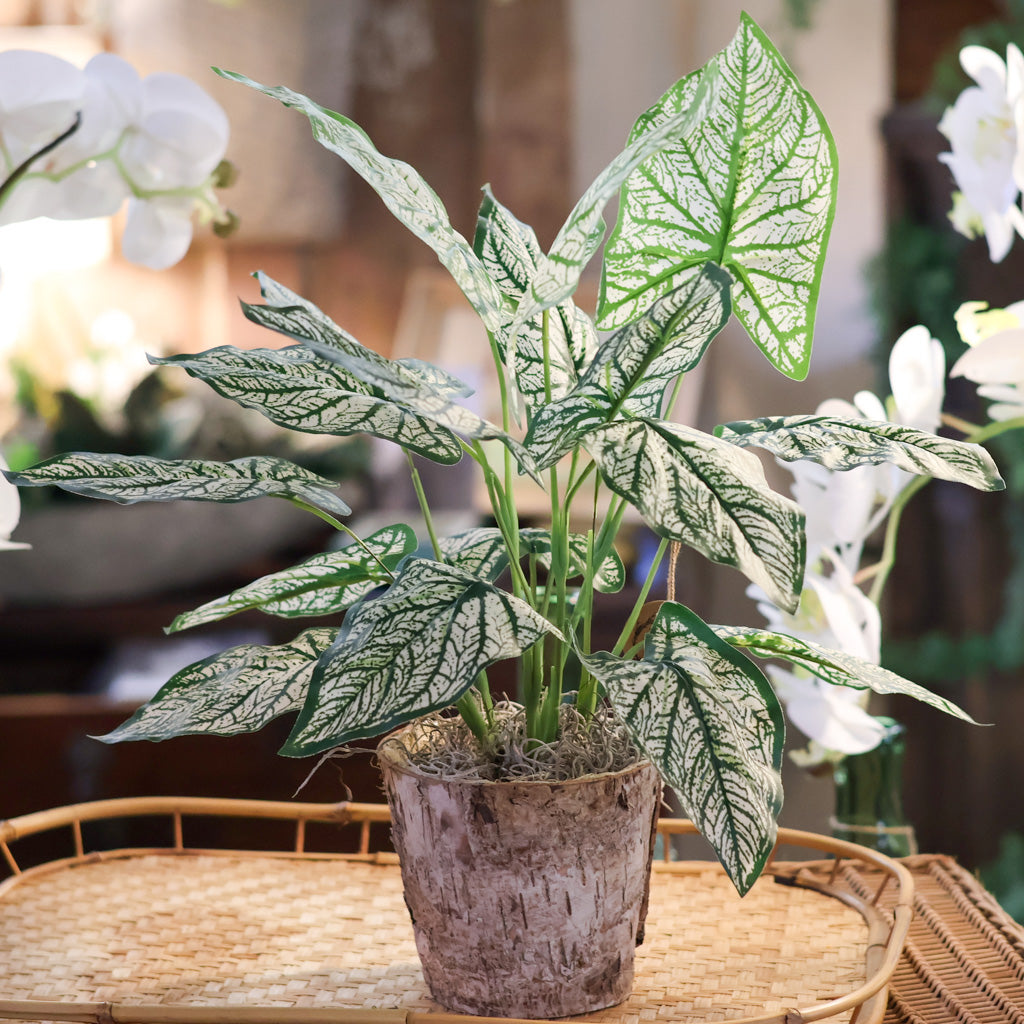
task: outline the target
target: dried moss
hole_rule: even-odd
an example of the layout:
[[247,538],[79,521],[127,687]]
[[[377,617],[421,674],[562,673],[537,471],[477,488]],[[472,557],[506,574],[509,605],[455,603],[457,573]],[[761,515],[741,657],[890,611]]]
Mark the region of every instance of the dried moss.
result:
[[607,709],[600,709],[589,721],[569,704],[560,709],[560,737],[550,745],[530,742],[527,735],[525,709],[509,701],[494,707],[495,724],[485,746],[479,742],[460,718],[431,715],[418,721],[414,730],[388,738],[384,742],[399,750],[404,758],[422,772],[431,776],[489,781],[564,781],[592,774],[621,771],[643,760],[643,755],[633,743],[625,726]]

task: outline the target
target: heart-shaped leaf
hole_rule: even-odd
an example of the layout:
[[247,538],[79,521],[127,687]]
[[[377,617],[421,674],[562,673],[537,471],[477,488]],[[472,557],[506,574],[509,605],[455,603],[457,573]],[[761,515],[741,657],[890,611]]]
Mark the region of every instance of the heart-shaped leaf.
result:
[[341,632],[316,669],[307,701],[281,754],[303,757],[352,740],[382,733],[408,720],[451,705],[467,691],[481,671],[496,661],[518,656],[547,633],[560,636],[557,630],[524,602],[482,580],[443,563],[412,558],[385,595],[358,604],[348,612]]
[[720,626],[711,627],[723,640],[760,658],[780,658],[806,670],[827,683],[859,689],[869,689],[879,694],[908,696],[959,719],[976,724],[973,718],[954,703],[876,664],[870,663],[843,652],[785,634],[755,628]]
[[667,601],[660,609],[647,636],[643,660],[623,660],[603,651],[581,657],[584,665],[601,682],[616,713],[627,726],[635,743],[654,764],[679,798],[684,811],[711,844],[737,889],[744,894],[761,873],[776,838],[776,818],[782,802],[781,764],[784,729],[783,712],[770,684],[758,668],[717,636],[713,630],[683,606]]
[[636,507],[656,533],[691,546],[715,562],[734,566],[768,593],[774,605],[795,612],[803,579],[806,551],[803,514],[797,504],[773,491],[767,484],[761,464],[755,456],[695,429],[663,421],[639,419],[618,421],[593,429],[583,441],[609,486]]
[[416,550],[417,540],[410,527],[399,524],[381,529],[358,543],[352,543],[341,549],[316,555],[293,567],[267,575],[222,597],[176,617],[166,632],[171,633],[220,620],[243,611],[257,609],[267,614],[288,618],[331,614],[343,611],[379,587],[390,582],[401,559]]
[[87,453],[70,453],[52,458],[22,472],[4,474],[19,486],[39,486],[54,485],[70,492],[127,504],[143,501],[189,500],[234,503],[266,496],[279,497],[313,506],[334,515],[348,515],[352,510],[328,488],[337,487],[335,483],[283,459],[268,457],[249,457],[226,462],[198,460],[168,460],[147,456],[128,456]]
[[256,731],[280,715],[298,710],[302,706],[316,662],[337,635],[334,628],[314,628],[304,632],[291,642],[280,646],[241,645],[191,665],[173,676],[153,698],[113,731],[97,738],[107,743],[144,739],[157,741],[185,735],[202,734],[232,735]]
[[489,329],[493,331],[500,327],[503,301],[500,293],[467,241],[452,228],[446,210],[437,195],[416,170],[407,163],[382,155],[364,131],[350,119],[319,105],[302,95],[284,87],[268,87],[237,73],[214,68],[222,77],[238,82],[263,93],[300,112],[309,119],[314,138],[324,147],[340,156],[374,189],[394,216],[434,251]]
[[[623,187],[618,222],[606,248],[597,325],[603,329],[618,328],[640,316],[656,296],[672,290],[692,266],[714,261],[732,274],[734,311],[757,345],[780,371],[795,379],[804,379],[808,370],[817,297],[836,197],[836,160],[834,143],[821,113],[766,36],[745,13],[735,38],[716,58],[720,81],[707,114],[675,144],[667,147],[637,169]],[[631,138],[640,139],[688,109],[704,80],[698,71],[680,81],[636,122]]]
[[[604,208],[634,171],[660,151],[673,149],[677,139],[690,137],[718,106],[716,98],[723,85],[714,59],[703,69],[695,74],[686,100],[643,133],[634,132],[623,151],[606,166],[581,197],[559,231],[547,255],[539,261],[529,291],[519,308],[513,330],[513,335],[539,311],[559,303],[575,292],[584,268],[599,248],[605,233]],[[656,296],[652,296],[635,315],[640,316]]]
[[908,472],[963,483],[981,490],[1001,490],[1005,485],[989,453],[981,446],[938,436],[918,429],[887,421],[819,415],[798,415],[733,422],[716,428],[716,435],[736,445],[761,448],[785,461],[810,460],[834,471],[848,470],[858,466],[888,463]]
[[441,464],[455,464],[464,455],[457,438],[447,428],[418,416],[390,400],[302,344],[278,349],[242,350],[227,346],[192,355],[182,355],[149,361],[178,367],[244,407],[255,409],[280,426],[304,432],[342,436],[361,433],[391,441],[412,452]]

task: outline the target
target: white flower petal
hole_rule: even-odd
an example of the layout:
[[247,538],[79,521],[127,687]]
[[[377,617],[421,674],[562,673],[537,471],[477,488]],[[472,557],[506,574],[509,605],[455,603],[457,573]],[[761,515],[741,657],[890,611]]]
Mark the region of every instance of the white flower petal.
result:
[[863,696],[856,689],[833,686],[815,679],[797,677],[775,666],[768,666],[768,672],[791,721],[802,733],[825,748],[845,754],[863,753],[877,746],[884,734],[885,729],[856,702]]
[[[0,473],[0,546],[12,546],[6,543],[20,520],[20,499],[18,490],[16,486],[8,482],[4,476]],[[7,469],[8,465],[4,459],[0,456],[0,469]]]
[[129,203],[122,243],[122,252],[127,260],[155,270],[165,269],[180,261],[188,250],[193,234],[191,215],[193,204],[191,200],[171,199],[142,200],[132,199]]
[[950,370],[951,376],[963,376],[979,384],[1000,383],[1009,384],[1024,383],[1024,327],[1016,327],[987,336],[962,355]]
[[918,325],[904,332],[893,346],[888,366],[890,386],[896,408],[897,421],[903,424],[934,433],[939,426],[942,406],[945,394],[945,381],[946,367],[944,351],[940,342],[933,338],[926,327]]
[[961,49],[959,59],[963,69],[984,91],[998,95],[1004,93],[1006,88],[1007,69],[1003,60],[990,49],[977,45],[968,45]]

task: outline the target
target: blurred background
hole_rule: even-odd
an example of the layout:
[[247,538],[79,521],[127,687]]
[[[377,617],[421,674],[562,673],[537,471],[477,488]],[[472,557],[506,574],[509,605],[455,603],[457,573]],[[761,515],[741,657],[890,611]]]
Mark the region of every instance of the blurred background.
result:
[[[32,222],[0,230],[0,450],[15,469],[68,449],[228,459],[258,452],[285,454],[339,481],[357,524],[393,520],[414,501],[406,478],[385,449],[361,440],[302,442],[144,358],[221,346],[275,346],[280,343],[243,318],[237,301],[259,299],[252,272],[260,269],[311,300],[364,343],[384,353],[435,359],[479,387],[486,403],[486,345],[467,306],[427,249],[400,226],[363,182],[311,139],[306,119],[209,71],[212,64],[295,89],[361,123],[381,151],[416,166],[444,200],[456,229],[471,237],[483,182],[548,244],[585,185],[621,147],[636,114],[730,41],[743,8],[769,33],[824,111],[836,138],[840,161],[839,206],[822,288],[810,379],[797,385],[770,370],[735,322],[715,342],[705,369],[687,383],[679,416],[706,429],[727,419],[813,410],[820,400],[879,384],[888,349],[904,328],[923,321],[957,355],[953,311],[967,298],[1001,305],[1024,298],[1020,252],[993,267],[981,241],[967,243],[947,225],[952,179],[935,157],[946,148],[937,119],[965,84],[955,57],[964,41],[1024,43],[1021,5],[983,0],[512,0],[0,0],[0,48],[44,49],[80,64],[102,49],[122,55],[143,73],[172,70],[189,76],[223,104],[232,125],[228,154],[241,176],[225,197],[242,226],[226,241],[200,230],[185,261],[161,273],[129,265],[118,256],[115,222]],[[0,556],[0,817],[95,797],[158,792],[289,798],[311,766],[274,758],[288,723],[252,737],[106,747],[86,737],[110,728],[180,666],[240,641],[281,642],[295,631],[279,620],[240,616],[173,642],[160,632],[177,613],[322,549],[329,540],[318,521],[277,503],[117,507],[35,489],[23,493],[23,519],[14,536],[33,548]],[[1024,787],[1013,784],[1024,772],[1016,731],[1024,713],[1024,457],[1009,444],[997,452],[1010,492],[992,495],[933,484],[914,500],[905,518],[899,558],[883,614],[884,663],[949,696],[995,728],[970,728],[907,701],[885,708],[907,725],[904,803],[923,850],[956,854],[971,869],[995,864],[1012,889],[1024,863]],[[760,624],[739,575],[684,557],[678,582],[680,598],[711,621]],[[828,831],[832,782],[792,772],[782,823]],[[485,506],[459,467],[429,474],[434,500],[456,521],[479,519]],[[316,775],[306,799],[375,798],[371,771],[351,761]],[[971,397],[951,391],[949,408],[969,417]],[[650,540],[637,526],[631,556],[640,563]],[[583,294],[596,295],[596,265]]]

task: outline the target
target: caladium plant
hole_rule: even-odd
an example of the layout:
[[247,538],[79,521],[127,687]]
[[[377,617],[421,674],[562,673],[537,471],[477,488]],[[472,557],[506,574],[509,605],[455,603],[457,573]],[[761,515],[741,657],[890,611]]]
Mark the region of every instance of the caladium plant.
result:
[[[453,228],[438,197],[411,166],[380,154],[358,125],[296,93],[220,72],[305,114],[318,141],[343,159],[374,188],[394,215],[437,253],[486,327],[501,398],[501,423],[489,423],[462,403],[469,390],[442,369],[414,360],[392,360],[369,350],[305,299],[260,273],[262,304],[242,304],[246,317],[291,341],[284,347],[241,351],[230,346],[165,360],[282,426],[313,433],[374,435],[405,449],[434,554],[417,557],[412,530],[399,524],[270,576],[176,618],[171,630],[185,629],[251,608],[288,617],[345,615],[342,623],[310,627],[288,645],[238,647],[181,671],[106,741],[254,730],[280,714],[298,713],[282,754],[302,757],[384,731],[426,713],[455,706],[482,743],[493,725],[487,669],[500,659],[519,658],[529,736],[540,743],[557,740],[560,704],[571,700],[586,717],[609,703],[705,835],[741,893],[751,887],[772,849],[781,801],[782,709],[766,677],[748,655],[805,665],[839,685],[912,696],[969,721],[957,706],[875,665],[772,631],[710,625],[674,600],[663,603],[642,643],[630,640],[669,542],[685,544],[745,574],[783,608],[796,609],[804,577],[805,545],[801,508],[769,486],[753,445],[784,459],[811,459],[836,470],[882,461],[989,490],[1003,484],[985,449],[887,423],[829,416],[773,417],[726,425],[713,435],[665,419],[679,384],[734,312],[773,367],[796,380],[807,374],[818,286],[837,193],[834,145],[823,117],[762,31],[745,15],[733,41],[706,66],[679,81],[638,120],[627,145],[581,198],[546,253],[531,230],[486,189],[472,245]],[[20,485],[53,485],[117,501],[185,499],[239,501],[265,494],[286,499],[338,526],[347,509],[327,482],[278,460],[256,459],[224,465],[75,453],[10,476]],[[495,525],[438,537],[412,454],[447,465],[469,457],[484,476]],[[590,627],[600,592],[621,589],[625,576],[615,540],[630,505],[661,539],[659,554],[613,649],[593,650]],[[582,273],[605,239],[603,208],[618,194],[620,217],[607,243],[595,320],[572,300]],[[550,526],[522,528],[512,495],[519,475],[549,491]],[[569,513],[577,499],[591,511],[589,529],[573,531]],[[567,694],[570,658],[580,667],[575,691]],[[497,463],[483,445],[494,439],[504,447]]]

